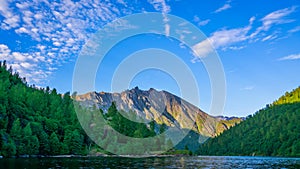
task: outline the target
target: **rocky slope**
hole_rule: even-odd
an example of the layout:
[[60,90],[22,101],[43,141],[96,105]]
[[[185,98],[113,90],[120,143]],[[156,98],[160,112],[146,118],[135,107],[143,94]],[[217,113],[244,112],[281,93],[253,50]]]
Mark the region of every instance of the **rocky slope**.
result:
[[238,123],[243,119],[239,118],[234,118],[214,117],[209,115],[190,103],[168,92],[164,91],[158,91],[152,88],[147,91],[140,90],[138,87],[132,88],[134,89],[124,91],[120,93],[92,92],[82,95],[76,96],[76,100],[86,105],[91,106],[95,105],[100,108],[101,108],[105,113],[113,101],[116,103],[118,109],[127,112],[132,112],[141,118],[151,121],[152,120],[159,124],[165,124],[171,127],[179,127],[185,129],[191,129],[200,134],[204,136],[210,137],[214,137],[218,135],[225,130],[228,129]]

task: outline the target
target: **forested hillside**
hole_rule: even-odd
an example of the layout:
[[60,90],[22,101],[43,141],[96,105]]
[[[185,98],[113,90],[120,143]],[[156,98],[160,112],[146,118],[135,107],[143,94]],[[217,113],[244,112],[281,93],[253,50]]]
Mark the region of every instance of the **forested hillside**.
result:
[[[55,89],[45,88],[38,88],[34,86],[28,86],[25,79],[19,77],[18,73],[13,73],[12,69],[7,67],[6,62],[0,62],[0,151],[0,155],[5,157],[29,155],[55,155],[72,154],[81,155],[103,153],[108,153],[94,143],[86,134],[78,121],[72,98],[76,95],[70,96],[69,92],[62,95],[57,93]],[[108,122],[108,124],[121,133],[128,136],[137,138],[153,136],[164,131],[164,125],[158,125],[154,123],[146,124],[133,122],[123,117],[117,109],[113,102],[105,115],[101,109],[82,107],[76,104],[78,110],[86,118],[90,118],[87,125],[94,125],[97,118],[103,115]],[[109,140],[109,138],[99,134],[101,140],[110,144],[117,140]],[[144,150],[135,147],[137,151]],[[154,128],[159,129],[155,133]],[[162,142],[160,145],[163,146]]]
[[300,87],[290,92],[288,92],[272,104],[267,106],[253,115],[248,117],[246,120],[226,131],[217,137],[209,140],[201,146],[198,151],[198,154],[205,155],[246,155],[269,156],[295,156],[300,157],[300,127],[299,123],[300,117]]
[[[78,121],[72,98],[76,95],[72,95],[68,92],[62,95],[57,93],[55,89],[45,88],[38,88],[34,86],[29,86],[24,78],[19,77],[18,73],[14,73],[12,69],[7,67],[5,61],[0,63],[0,155],[6,157],[28,155],[50,155],[73,154],[83,155],[101,153],[108,153],[99,147],[86,135]],[[199,148],[198,154],[213,155],[248,155],[281,156],[300,156],[300,128],[298,124],[300,117],[300,89],[298,88],[291,92],[288,92],[272,104],[259,111],[254,115],[249,117],[238,125],[224,132],[218,137],[209,140]],[[116,130],[128,136],[137,138],[146,137],[150,137],[161,133],[165,130],[165,126],[153,122],[148,125],[141,123],[135,123],[121,116],[113,102],[107,113],[95,108],[87,109],[78,105],[80,112],[88,119],[86,126],[93,126],[98,116],[103,115],[109,124]],[[122,140],[111,140],[102,134],[99,138],[109,146],[114,142],[122,142]],[[195,144],[189,140],[183,140],[180,145],[189,149],[186,145]],[[168,140],[157,140],[161,146],[173,144]],[[137,152],[143,148],[134,147]],[[160,150],[159,146],[151,150]],[[142,144],[138,146],[145,147]],[[126,147],[132,149],[133,147]]]
[[36,155],[39,154],[46,155],[69,154],[87,154],[87,145],[91,142],[82,130],[80,125],[77,121],[76,114],[74,110],[72,100],[69,93],[65,93],[63,96],[57,93],[55,89],[51,90],[48,87],[44,89],[38,89],[34,86],[28,86],[25,80],[19,77],[18,73],[13,73],[12,69],[7,67],[5,61],[0,63],[0,139],[0,154],[4,156]]

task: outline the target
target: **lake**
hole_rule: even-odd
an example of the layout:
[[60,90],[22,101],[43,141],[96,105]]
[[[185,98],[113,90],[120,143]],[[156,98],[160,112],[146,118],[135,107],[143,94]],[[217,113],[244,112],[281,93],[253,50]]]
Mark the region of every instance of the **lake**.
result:
[[300,158],[286,158],[264,157],[233,157],[223,156],[219,157],[213,156],[186,156],[182,157],[162,157],[140,158],[102,157],[91,157],[69,158],[27,158],[5,159],[0,159],[0,169],[23,168],[33,169],[42,168],[101,168],[223,168],[290,168],[300,168]]

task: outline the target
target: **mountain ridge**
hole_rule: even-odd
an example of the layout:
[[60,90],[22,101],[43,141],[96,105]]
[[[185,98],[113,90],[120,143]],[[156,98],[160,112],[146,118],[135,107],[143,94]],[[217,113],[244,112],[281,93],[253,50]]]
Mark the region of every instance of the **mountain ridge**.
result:
[[196,132],[204,136],[210,137],[214,137],[238,123],[243,120],[241,119],[243,118],[233,117],[230,118],[218,116],[214,117],[206,113],[196,106],[181,98],[165,90],[159,91],[151,87],[149,90],[142,90],[137,87],[134,88],[126,90],[120,93],[114,92],[115,93],[101,92],[89,92],[85,94],[76,96],[75,100],[80,102],[86,106],[96,106],[106,112],[112,102],[116,103],[118,109],[127,112],[134,112],[138,116],[143,118],[146,120],[153,120],[159,124],[165,124],[170,127],[177,126],[184,129],[188,129],[191,127],[188,121],[194,122],[191,129]]

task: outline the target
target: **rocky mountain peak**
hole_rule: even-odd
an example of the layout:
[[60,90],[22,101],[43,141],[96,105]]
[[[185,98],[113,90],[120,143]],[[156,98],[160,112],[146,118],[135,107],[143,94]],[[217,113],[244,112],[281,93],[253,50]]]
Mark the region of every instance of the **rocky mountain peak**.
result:
[[[132,88],[134,89],[126,90],[120,93],[96,92],[92,92],[82,95],[77,95],[76,100],[87,106],[91,106],[95,105],[99,108],[101,108],[105,113],[111,105],[112,101],[116,103],[118,109],[127,112],[134,112],[138,116],[151,121],[153,120],[159,124],[164,124],[171,127],[190,128],[190,123],[188,122],[193,122],[194,124],[192,129],[196,132],[204,136],[213,137],[241,120],[234,119],[234,123],[230,123],[231,119],[216,117],[211,116],[201,110],[197,107],[193,105],[181,98],[166,91],[158,91],[152,87],[148,90],[142,90],[137,87]],[[223,125],[219,125],[220,122]]]

